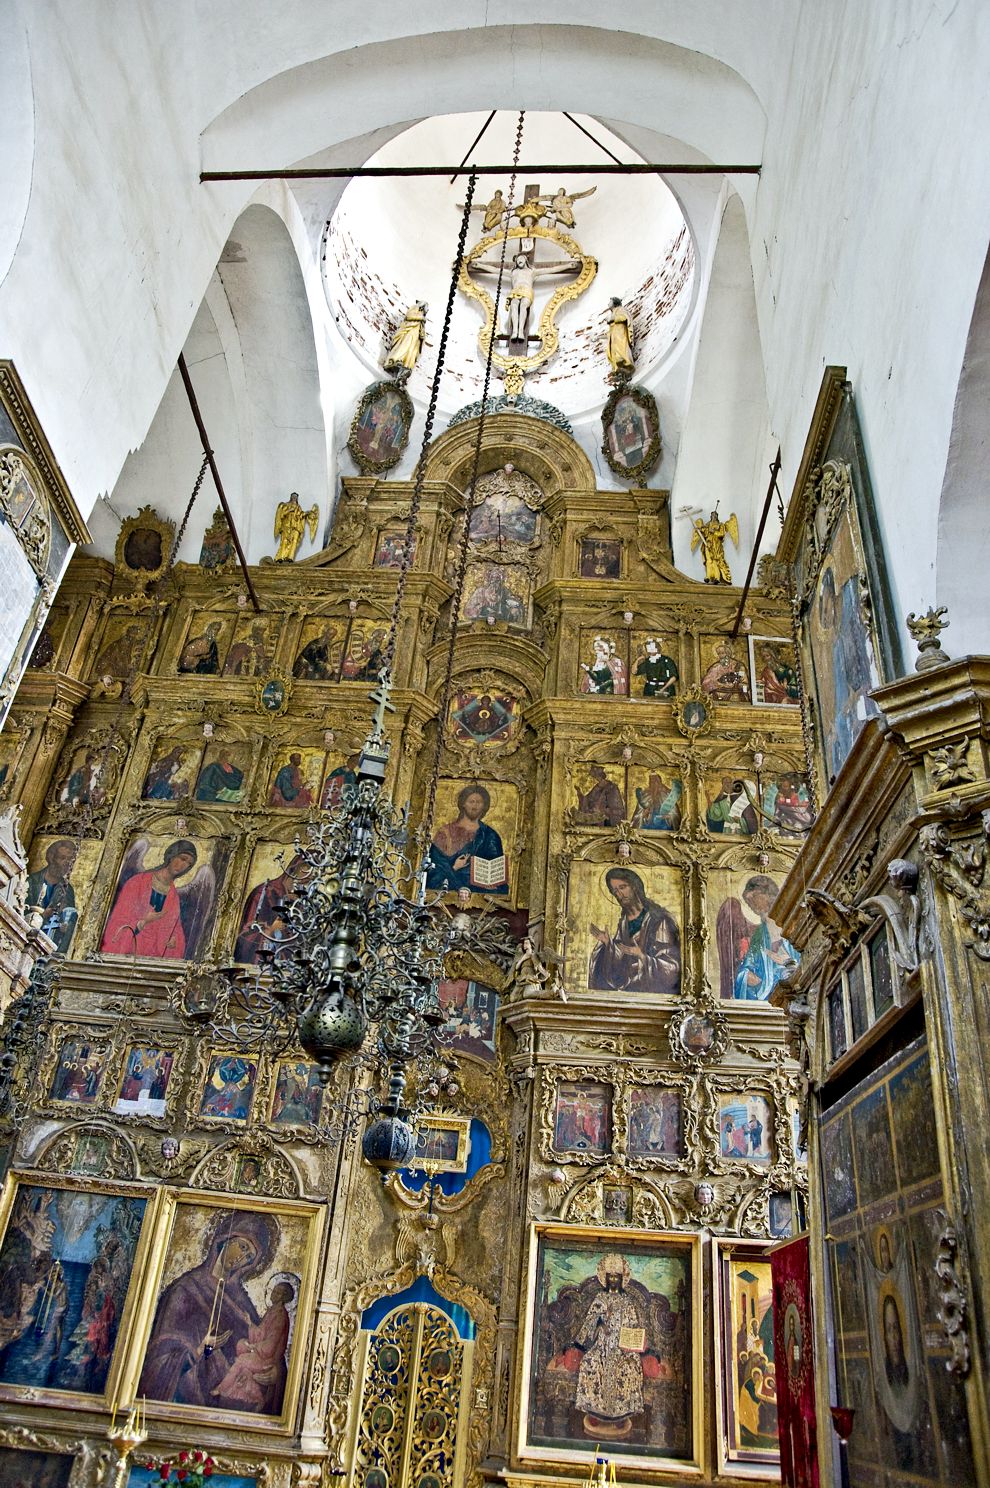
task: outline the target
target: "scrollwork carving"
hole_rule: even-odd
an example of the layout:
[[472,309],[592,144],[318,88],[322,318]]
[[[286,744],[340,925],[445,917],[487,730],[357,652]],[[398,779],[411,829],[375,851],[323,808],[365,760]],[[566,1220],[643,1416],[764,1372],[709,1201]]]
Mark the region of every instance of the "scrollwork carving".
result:
[[951,1350],[950,1358],[946,1362],[946,1368],[963,1379],[969,1372],[971,1358],[967,1322],[967,1301],[958,1273],[958,1240],[956,1227],[947,1220],[938,1241],[934,1267],[938,1281],[939,1303],[939,1317]]
[[982,840],[962,846],[954,846],[947,826],[941,823],[930,823],[922,827],[919,839],[922,854],[934,879],[946,893],[958,902],[961,916],[973,934],[963,942],[980,960],[990,961],[990,896],[984,887],[987,863],[987,840],[990,835],[990,809],[981,812]]

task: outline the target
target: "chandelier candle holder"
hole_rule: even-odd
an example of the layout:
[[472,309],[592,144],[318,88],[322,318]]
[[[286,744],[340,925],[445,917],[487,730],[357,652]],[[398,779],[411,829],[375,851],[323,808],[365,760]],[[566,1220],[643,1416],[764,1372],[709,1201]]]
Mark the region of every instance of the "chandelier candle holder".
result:
[[128,1476],[130,1455],[147,1439],[145,1411],[144,1403],[135,1401],[125,1419],[118,1426],[116,1404],[113,1409],[111,1423],[107,1435],[117,1454],[117,1459],[113,1479],[113,1488],[124,1488]]

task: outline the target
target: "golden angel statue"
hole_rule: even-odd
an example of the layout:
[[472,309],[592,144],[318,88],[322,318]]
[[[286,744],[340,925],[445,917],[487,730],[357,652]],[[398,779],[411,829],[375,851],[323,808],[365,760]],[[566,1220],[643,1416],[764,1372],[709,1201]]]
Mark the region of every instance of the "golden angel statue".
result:
[[695,518],[693,524],[694,529],[691,541],[691,552],[696,551],[700,545],[705,567],[705,582],[732,584],[732,576],[724,551],[724,542],[728,536],[738,548],[738,522],[736,514],[731,514],[725,522],[720,521],[717,510],[713,510],[708,523],[702,523],[700,518]]
[[[479,211],[483,213],[483,228],[485,232],[490,232],[499,226],[505,213],[508,209],[508,203],[504,200],[502,190],[498,188],[488,203],[472,204],[471,212]],[[457,210],[464,211],[464,203],[457,203]]]
[[294,561],[308,523],[311,540],[315,540],[319,515],[319,505],[315,504],[305,513],[300,505],[298,493],[292,492],[288,501],[280,502],[276,510],[274,525],[274,536],[280,540],[275,557],[276,562]]
[[608,332],[606,351],[611,368],[613,381],[620,384],[628,381],[635,369],[635,360],[632,342],[630,317],[619,298],[611,297],[610,304]]
[[539,200],[548,202],[546,210],[548,215],[552,216],[558,225],[573,228],[575,224],[573,205],[575,201],[589,197],[596,192],[598,186],[592,186],[584,191],[568,194],[562,185],[555,193],[542,195]]
[[416,302],[407,309],[403,318],[394,333],[383,364],[385,371],[393,374],[397,382],[404,382],[416,366],[425,336],[425,323],[427,306],[425,302]]

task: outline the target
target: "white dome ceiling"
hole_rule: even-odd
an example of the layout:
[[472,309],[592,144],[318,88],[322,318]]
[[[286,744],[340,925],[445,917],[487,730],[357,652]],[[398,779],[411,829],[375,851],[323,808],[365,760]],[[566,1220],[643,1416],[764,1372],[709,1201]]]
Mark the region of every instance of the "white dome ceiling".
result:
[[[560,351],[543,370],[527,378],[526,392],[555,404],[573,419],[598,413],[608,390],[604,348],[609,297],[618,295],[633,315],[637,348],[637,381],[650,376],[670,353],[692,308],[695,288],[695,253],[691,232],[674,195],[659,177],[583,176],[560,172],[542,179],[523,164],[517,181],[516,202],[527,184],[537,180],[543,193],[563,187],[572,195],[595,185],[595,195],[575,203],[576,228],[566,229],[599,264],[598,275],[582,297],[559,312]],[[322,262],[325,291],[337,329],[372,377],[378,374],[391,332],[408,304],[420,299],[428,301],[427,342],[408,389],[418,403],[428,401],[467,180],[463,175],[451,186],[448,177],[361,179],[350,183],[324,233]],[[486,113],[437,116],[409,128],[369,159],[369,165],[456,164],[484,124]],[[480,307],[457,295],[438,406],[447,416],[480,396],[484,371],[478,345]],[[522,157],[535,163],[595,162],[601,153],[563,114],[535,113],[526,115]],[[498,113],[470,157],[478,165],[511,161],[517,114]],[[642,158],[594,119],[577,116],[623,162]],[[508,199],[509,178],[480,177],[474,201],[483,205],[499,187]],[[469,249],[482,237],[482,213],[475,212],[468,238]],[[502,391],[493,375],[492,393]]]

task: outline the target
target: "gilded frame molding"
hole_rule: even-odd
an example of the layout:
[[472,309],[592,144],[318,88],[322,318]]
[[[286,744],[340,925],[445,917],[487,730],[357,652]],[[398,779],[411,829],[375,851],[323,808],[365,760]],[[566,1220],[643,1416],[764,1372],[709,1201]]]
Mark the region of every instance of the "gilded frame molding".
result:
[[[308,1222],[295,1317],[308,1318],[313,1308],[325,1215],[324,1207],[314,1202],[188,1189],[162,1189],[161,1204],[156,1216],[153,1250],[143,1274],[140,1303],[130,1331],[130,1347],[117,1398],[119,1407],[127,1407],[135,1397],[161,1291],[172,1235],[180,1206],[269,1214],[276,1216],[301,1216]],[[248,1413],[221,1412],[174,1402],[146,1401],[153,1418],[179,1423],[216,1422],[238,1430],[260,1429],[283,1436],[291,1434],[301,1403],[300,1397],[308,1346],[303,1330],[298,1328],[293,1336],[282,1409],[278,1418]]]
[[748,1257],[768,1263],[774,1245],[761,1240],[738,1237],[713,1236],[711,1250],[711,1288],[714,1334],[716,1458],[720,1474],[747,1476],[757,1475],[775,1478],[779,1475],[779,1450],[775,1461],[771,1455],[761,1459],[754,1456],[742,1456],[739,1449],[730,1448],[728,1441],[728,1415],[726,1393],[735,1381],[735,1358],[729,1373],[728,1344],[734,1343],[726,1324],[727,1288],[722,1266],[735,1258]]
[[[383,475],[400,463],[408,445],[415,413],[414,405],[405,387],[390,379],[375,382],[367,387],[361,395],[353,416],[346,448],[363,475]],[[405,431],[402,439],[387,458],[376,460],[368,456],[361,448],[357,440],[357,431],[364,416],[387,390],[399,399],[405,421]]]
[[609,1455],[616,1465],[639,1472],[675,1472],[701,1477],[707,1468],[707,1446],[704,1423],[703,1301],[704,1286],[702,1272],[700,1234],[681,1231],[646,1231],[638,1228],[533,1222],[528,1231],[525,1294],[525,1318],[521,1356],[517,1356],[516,1429],[515,1452],[522,1463],[531,1462],[590,1466],[598,1449],[590,1443],[587,1450],[542,1447],[529,1445],[529,1398],[531,1385],[540,1244],[542,1239],[564,1241],[587,1239],[614,1248],[622,1245],[633,1250],[668,1245],[687,1251],[690,1263],[691,1331],[691,1413],[693,1452],[691,1458],[661,1458],[645,1453],[635,1455],[618,1452]]
[[24,1169],[7,1172],[0,1198],[0,1249],[4,1243],[15,1200],[21,1188],[39,1188],[118,1197],[140,1198],[146,1206],[143,1214],[112,1357],[103,1391],[99,1393],[63,1390],[52,1386],[27,1386],[0,1382],[0,1399],[10,1403],[27,1402],[72,1410],[101,1408],[108,1409],[111,1403],[121,1401],[131,1367],[134,1333],[146,1268],[154,1251],[152,1242],[161,1211],[162,1192],[137,1183]]
[[[611,471],[620,478],[635,484],[645,479],[659,461],[663,450],[658,406],[655,397],[646,389],[627,382],[613,387],[603,408],[602,417],[603,437],[601,451]],[[641,461],[633,466],[622,466],[615,458],[609,442],[609,435],[615,420],[618,404],[624,398],[630,398],[653,422],[654,434]]]

